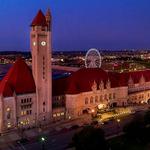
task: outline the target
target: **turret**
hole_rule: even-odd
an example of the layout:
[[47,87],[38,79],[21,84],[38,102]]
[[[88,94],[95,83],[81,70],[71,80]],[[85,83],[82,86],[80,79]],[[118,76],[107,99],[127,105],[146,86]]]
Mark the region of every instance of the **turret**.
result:
[[48,9],[45,16],[47,25],[48,27],[49,32],[51,29],[51,22],[52,18],[50,9]]

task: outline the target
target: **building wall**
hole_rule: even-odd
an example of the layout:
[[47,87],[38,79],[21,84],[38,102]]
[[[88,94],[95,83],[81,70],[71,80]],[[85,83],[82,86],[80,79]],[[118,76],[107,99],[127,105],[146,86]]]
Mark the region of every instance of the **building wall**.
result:
[[113,88],[101,90],[86,92],[80,94],[74,95],[66,95],[66,102],[67,118],[69,117],[74,118],[78,117],[83,114],[83,111],[86,110],[92,111],[95,112],[98,105],[103,104],[104,107],[111,107],[113,103],[116,103],[117,106],[122,106],[127,105],[128,92],[128,88],[126,87],[120,87],[118,88]]
[[1,122],[2,128],[1,126],[1,131],[3,131],[20,127],[24,128],[31,127],[35,126],[36,120],[36,104],[37,106],[36,99],[36,95],[34,92],[33,94],[15,95],[14,93],[13,97],[0,97],[2,103],[0,104],[2,107],[1,112]]
[[4,98],[2,97],[3,104],[3,108],[2,108],[3,110],[3,114],[2,112],[3,118],[3,122],[2,131],[4,131],[8,129],[10,129],[16,127],[16,99],[15,95],[12,97],[8,97]]
[[17,100],[16,99],[17,103],[17,110],[16,114],[17,119],[16,122],[17,120],[17,124],[19,127],[23,127],[24,128],[36,126],[37,118],[37,112],[36,110],[37,106],[36,95],[35,93],[33,94],[18,95],[16,98]]
[[150,97],[150,90],[143,90],[145,91],[134,92],[136,93],[129,94],[129,104],[136,104],[149,103]]

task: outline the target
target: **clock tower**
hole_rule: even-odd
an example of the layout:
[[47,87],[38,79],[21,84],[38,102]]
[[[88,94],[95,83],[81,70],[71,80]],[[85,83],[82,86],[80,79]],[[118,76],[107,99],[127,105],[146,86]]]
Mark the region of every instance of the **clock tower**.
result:
[[51,14],[49,9],[46,14],[45,16],[41,10],[40,9],[36,16],[33,20],[31,24],[30,43],[32,55],[32,68],[33,76],[35,81],[36,89],[37,108],[36,112],[37,112],[35,115],[37,119],[37,122],[40,124],[49,123],[47,122],[51,121],[52,115],[52,78],[51,59],[52,52],[51,43]]

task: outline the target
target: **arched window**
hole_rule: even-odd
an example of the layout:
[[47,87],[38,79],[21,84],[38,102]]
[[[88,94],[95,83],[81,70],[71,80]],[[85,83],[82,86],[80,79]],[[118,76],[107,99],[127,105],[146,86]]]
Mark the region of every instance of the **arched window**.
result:
[[102,80],[99,85],[99,89],[102,90],[104,89],[104,82]]
[[115,93],[113,93],[113,99],[115,99]]
[[95,103],[98,103],[98,96],[95,96]]
[[112,96],[110,92],[109,97],[109,99],[112,99]]
[[88,98],[86,96],[85,100],[85,104],[88,104]]
[[106,101],[107,99],[107,95],[106,93],[104,97],[105,99]]
[[109,79],[108,80],[106,84],[106,88],[109,89],[111,88],[111,83]]
[[100,101],[103,101],[103,96],[101,94],[100,99]]
[[90,103],[93,103],[93,97],[90,98]]

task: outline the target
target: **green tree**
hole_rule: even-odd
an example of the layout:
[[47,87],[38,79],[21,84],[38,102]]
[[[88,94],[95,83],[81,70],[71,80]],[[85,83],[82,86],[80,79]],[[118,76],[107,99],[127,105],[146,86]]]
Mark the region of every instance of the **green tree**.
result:
[[146,112],[146,113],[144,117],[145,124],[149,126],[150,124],[150,111]]
[[143,117],[141,116],[136,115],[134,119],[128,124],[124,127],[123,131],[125,132],[127,138],[135,141],[140,141],[140,142],[144,140],[145,136],[145,127],[143,119]]
[[95,128],[91,126],[87,126],[89,127],[84,127],[81,131],[75,134],[73,138],[73,145],[75,146],[76,150],[109,150],[108,145],[105,139],[104,132],[103,130],[99,128]]

